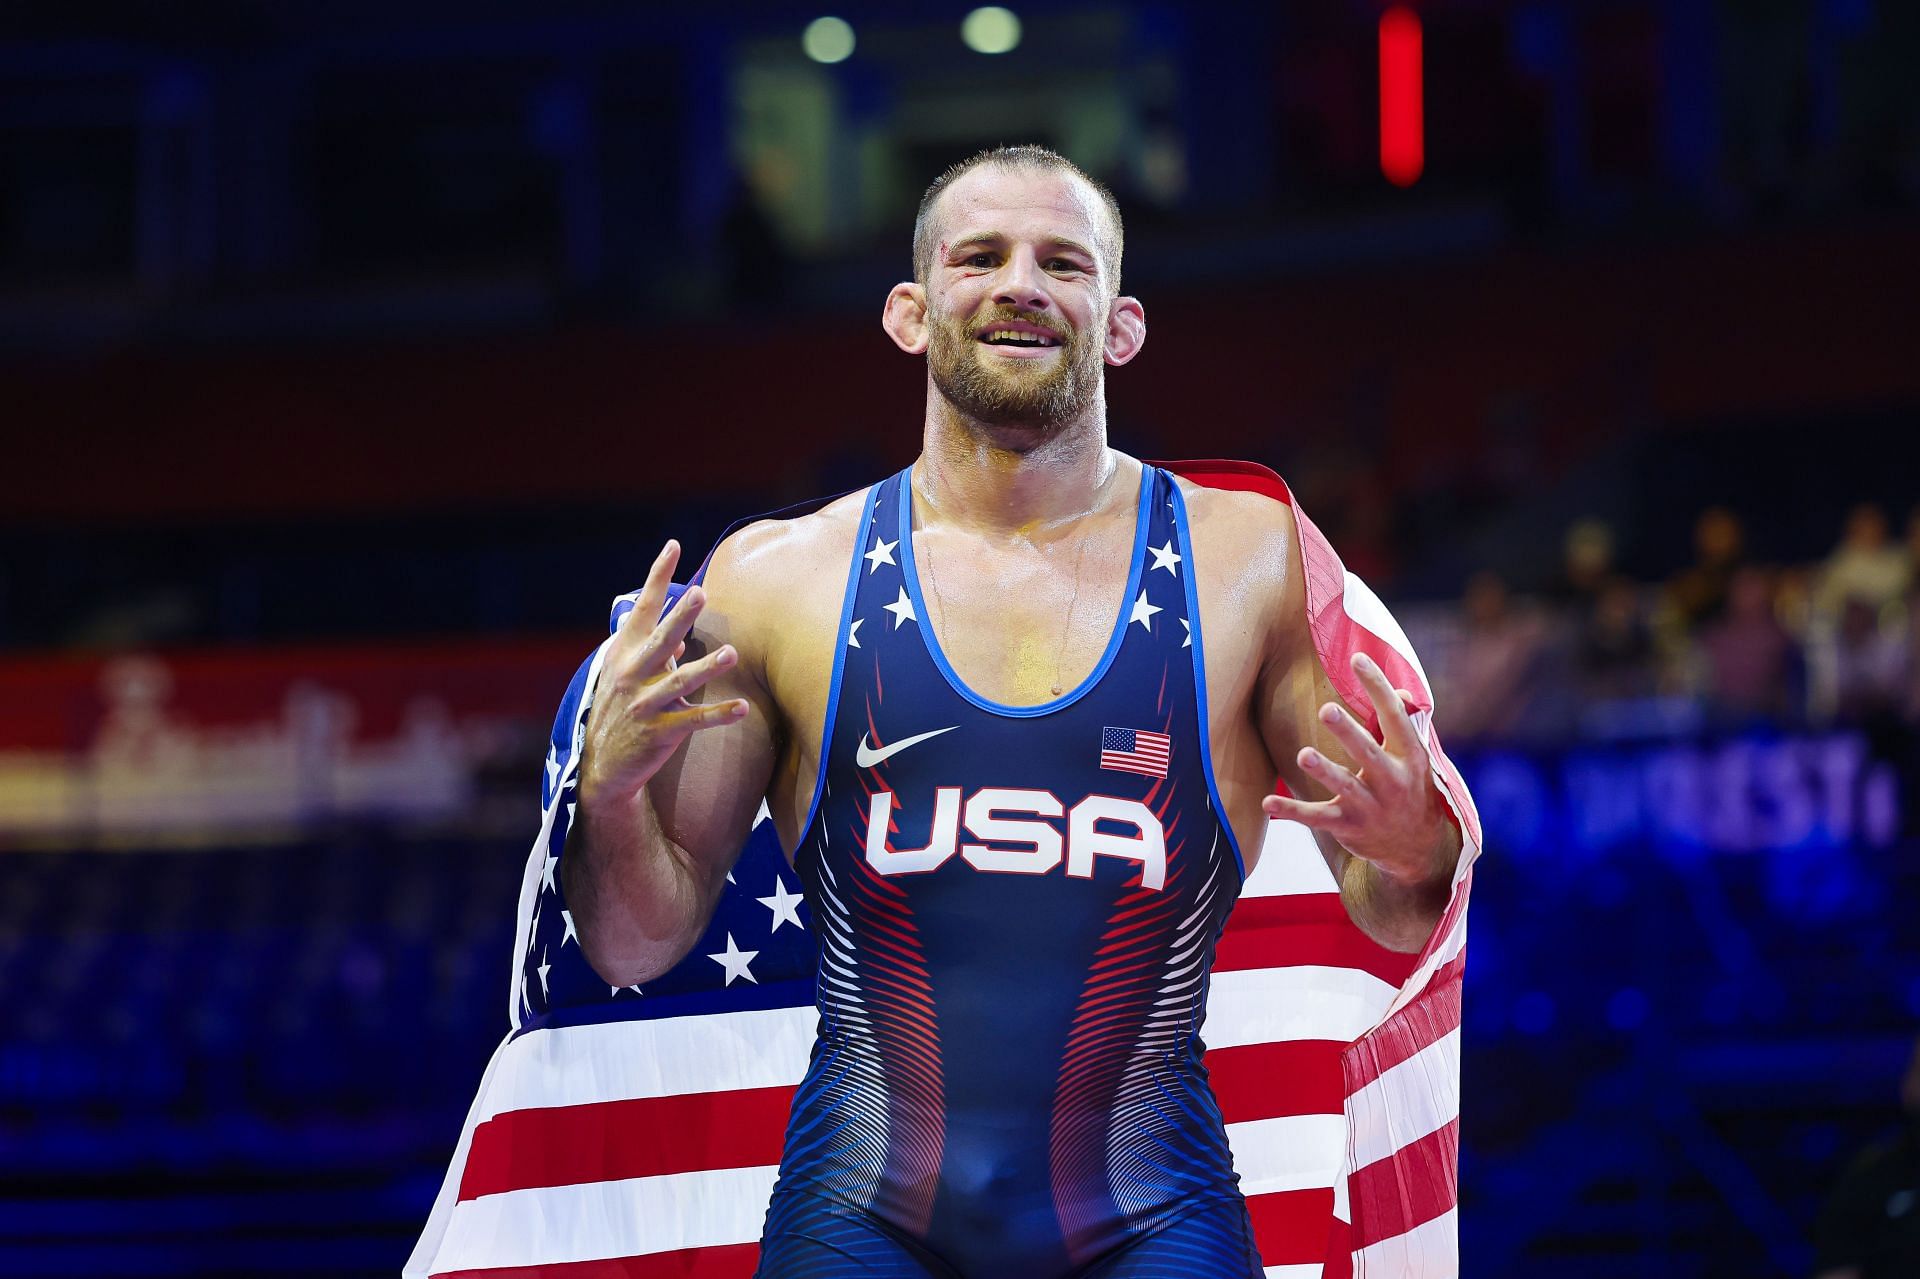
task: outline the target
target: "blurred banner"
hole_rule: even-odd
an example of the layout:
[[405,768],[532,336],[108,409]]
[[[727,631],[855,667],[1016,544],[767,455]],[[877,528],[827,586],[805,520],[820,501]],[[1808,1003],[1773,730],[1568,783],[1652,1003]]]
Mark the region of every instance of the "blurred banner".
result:
[[[502,833],[530,823],[532,783],[548,719],[587,643],[568,639],[532,643],[300,648],[24,659],[0,664],[0,842],[252,840],[342,820],[481,824]],[[1728,853],[1890,845],[1902,828],[1898,769],[1860,732],[1767,732],[1592,746],[1464,753],[1508,856],[1576,859],[1630,844]]]
[[1625,847],[1650,847],[1669,852],[1784,853],[1840,848],[1885,848],[1901,835],[1900,778],[1894,762],[1876,757],[1867,738],[1858,733],[1769,734],[1607,747],[1578,746],[1562,751],[1461,753],[1484,813],[1497,815],[1501,852],[1515,858],[1579,861]]
[[560,639],[552,642],[193,652],[15,660],[0,665],[0,845],[27,842],[226,842],[292,833],[344,820],[487,824],[490,775],[523,801],[500,818],[525,820],[550,712],[588,643]]

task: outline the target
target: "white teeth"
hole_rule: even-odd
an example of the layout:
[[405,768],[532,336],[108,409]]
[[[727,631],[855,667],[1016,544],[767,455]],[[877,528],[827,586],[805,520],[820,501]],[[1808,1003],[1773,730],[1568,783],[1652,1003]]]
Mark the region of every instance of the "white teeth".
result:
[[1052,340],[1041,335],[1019,330],[997,329],[986,332],[982,337],[982,341],[992,341],[1008,339],[1028,345],[1052,346]]

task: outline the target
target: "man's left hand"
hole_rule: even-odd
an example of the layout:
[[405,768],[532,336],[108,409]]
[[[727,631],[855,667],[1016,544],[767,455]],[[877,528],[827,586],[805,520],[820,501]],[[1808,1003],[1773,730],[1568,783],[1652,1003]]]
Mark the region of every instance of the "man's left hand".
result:
[[1308,745],[1296,756],[1301,769],[1328,789],[1332,798],[1316,802],[1274,795],[1263,799],[1263,810],[1269,818],[1292,820],[1331,837],[1353,855],[1371,863],[1386,877],[1406,884],[1423,884],[1450,874],[1459,838],[1432,780],[1430,756],[1408,713],[1413,694],[1393,687],[1376,663],[1363,653],[1355,653],[1350,664],[1373,706],[1382,730],[1379,741],[1338,701],[1321,706],[1318,718],[1347,751],[1355,767],[1349,768]]

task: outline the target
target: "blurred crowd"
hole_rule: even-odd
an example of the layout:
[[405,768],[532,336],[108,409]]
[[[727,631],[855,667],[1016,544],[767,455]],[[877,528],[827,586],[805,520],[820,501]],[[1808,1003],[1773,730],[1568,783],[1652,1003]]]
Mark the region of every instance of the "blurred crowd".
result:
[[1900,537],[1884,507],[1862,503],[1851,510],[1830,553],[1812,563],[1766,563],[1750,555],[1744,522],[1726,507],[1709,507],[1695,521],[1693,558],[1664,582],[1637,581],[1617,568],[1615,531],[1600,519],[1578,519],[1566,530],[1562,570],[1549,588],[1531,597],[1518,594],[1493,570],[1472,576],[1458,605],[1420,613],[1408,620],[1435,687],[1449,741],[1613,738],[1770,724],[1794,727],[1846,726],[1903,739],[1920,723],[1920,506],[1909,513]]

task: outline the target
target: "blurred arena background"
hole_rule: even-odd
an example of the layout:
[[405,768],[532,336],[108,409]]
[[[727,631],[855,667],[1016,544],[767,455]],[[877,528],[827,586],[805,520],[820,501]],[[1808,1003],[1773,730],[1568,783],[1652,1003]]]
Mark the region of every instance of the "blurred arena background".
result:
[[1817,1210],[1856,1151],[1897,1124],[1896,1085],[1920,1027],[1920,592],[1920,7],[1898,0],[1295,0],[1266,8],[1120,1],[976,11],[958,4],[330,3],[33,4],[0,5],[0,1273],[13,1276],[394,1275],[419,1228],[504,1015],[516,878],[534,829],[543,732],[568,674],[668,534],[700,550],[731,518],[874,479],[915,452],[924,376],[878,330],[921,188],[946,163],[999,141],[1052,144],[1116,187],[1128,218],[1127,285],[1152,316],[1150,348],[1109,382],[1114,442],[1144,457],[1244,456],[1281,469],[1348,560],[1408,622],[1487,824],[1467,1005],[1461,1225],[1470,1277],[1811,1275]]

